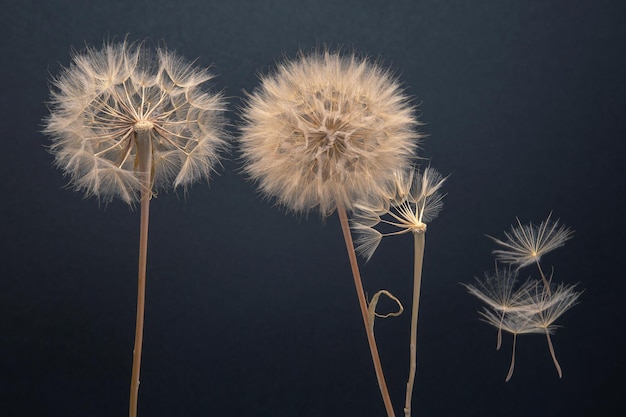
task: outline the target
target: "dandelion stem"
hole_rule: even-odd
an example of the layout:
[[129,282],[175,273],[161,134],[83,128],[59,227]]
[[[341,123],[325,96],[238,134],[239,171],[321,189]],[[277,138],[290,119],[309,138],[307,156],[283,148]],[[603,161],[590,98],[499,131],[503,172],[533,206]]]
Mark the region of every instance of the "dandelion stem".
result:
[[556,357],[555,352],[548,329],[546,329],[546,335],[549,348],[552,358],[558,374],[560,379],[561,377],[562,379],[562,370],[558,362]]
[[371,354],[379,386],[381,392],[388,417],[395,417],[393,408],[385,380],[372,326],[369,324],[367,304],[363,288],[353,242],[346,211],[344,204],[339,200],[337,203],[337,212],[339,216],[343,234],[347,249],[361,311],[364,323]]
[[137,411],[140,368],[142,351],[145,303],[147,259],[148,229],[149,219],[149,210],[151,195],[151,173],[152,153],[149,130],[136,132],[137,156],[138,168],[142,175],[142,183],[141,210],[138,267],[138,281],[137,304],[135,338],[133,354],[133,360],[131,380],[129,414],[130,417],[137,417]]
[[497,343],[496,350],[498,350],[501,348],[502,338],[502,327],[505,315],[505,310],[502,310],[500,321],[497,334]]
[[416,371],[416,354],[417,332],[419,305],[421,286],[421,281],[424,249],[425,245],[425,232],[414,232],[414,248],[415,252],[414,257],[414,282],[412,308],[410,340],[410,362],[409,375],[407,384],[404,411],[405,417],[410,417],[411,411],[411,403],[415,377]]
[[538,260],[536,258],[535,262],[537,266],[544,284],[545,291],[546,291],[548,295],[551,295],[550,283],[549,282],[546,278],[544,273],[542,269]]
[[511,362],[509,370],[505,380],[505,382],[508,382],[511,378],[513,374],[514,370],[515,361],[516,345],[517,333],[513,333],[513,342],[512,351]]

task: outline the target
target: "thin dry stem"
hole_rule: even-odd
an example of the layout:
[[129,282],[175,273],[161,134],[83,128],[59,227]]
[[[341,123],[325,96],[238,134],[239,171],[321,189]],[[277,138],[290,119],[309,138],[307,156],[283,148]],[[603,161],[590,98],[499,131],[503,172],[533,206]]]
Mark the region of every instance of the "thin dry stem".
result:
[[131,381],[129,409],[129,417],[136,417],[137,413],[139,382],[143,337],[145,302],[147,259],[148,230],[149,220],[149,210],[151,195],[151,168],[152,156],[150,139],[148,132],[137,132],[138,156],[138,167],[142,175],[142,186],[141,209],[138,272],[138,284],[137,301],[136,324]]
[[368,308],[362,284],[355,251],[345,207],[341,200],[337,201],[337,209],[347,249],[354,280],[360,308],[366,332],[368,342],[379,386],[381,392],[388,417],[395,417],[391,400],[385,380],[379,355],[373,331],[368,319]]
[[551,295],[550,282],[547,280],[545,275],[537,258],[535,261],[535,262],[537,266],[540,273],[540,275],[544,284],[544,288],[548,295]]
[[562,370],[556,357],[555,352],[548,329],[546,329],[546,334],[547,340],[549,347],[550,352],[559,377],[560,378],[562,378]]
[[501,314],[500,325],[498,328],[497,337],[497,343],[496,350],[498,350],[501,348],[502,338],[502,325],[505,315],[505,310],[503,310]]
[[414,267],[414,286],[412,308],[410,340],[410,366],[406,392],[404,413],[406,417],[410,417],[411,413],[411,403],[415,377],[416,369],[416,351],[418,318],[422,271],[425,242],[425,232],[414,232],[414,248],[415,252]]
[[509,370],[505,380],[505,382],[508,382],[511,378],[513,374],[514,370],[515,360],[516,345],[517,333],[514,333],[513,338],[512,354],[511,358],[511,362]]

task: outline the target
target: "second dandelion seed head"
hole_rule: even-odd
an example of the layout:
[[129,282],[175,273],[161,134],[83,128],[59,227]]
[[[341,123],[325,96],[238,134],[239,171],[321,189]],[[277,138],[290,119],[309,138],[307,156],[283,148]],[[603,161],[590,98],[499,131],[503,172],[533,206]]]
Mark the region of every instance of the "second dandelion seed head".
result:
[[337,52],[316,51],[279,64],[275,73],[262,77],[262,85],[250,95],[243,115],[245,122],[242,128],[241,145],[247,172],[251,178],[259,182],[261,190],[292,211],[305,212],[317,207],[323,215],[329,215],[340,202],[349,209],[353,209],[353,202],[368,195],[381,195],[396,169],[405,167],[410,163],[420,135],[414,130],[418,123],[412,107],[395,79],[378,65],[353,54],[342,55]]

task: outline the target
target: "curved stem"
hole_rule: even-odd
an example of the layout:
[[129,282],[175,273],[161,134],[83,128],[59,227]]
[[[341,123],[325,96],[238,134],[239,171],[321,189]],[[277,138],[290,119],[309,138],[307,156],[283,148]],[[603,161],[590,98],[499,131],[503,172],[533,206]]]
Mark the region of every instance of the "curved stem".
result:
[[137,413],[139,382],[143,337],[146,282],[149,210],[151,195],[151,178],[152,150],[148,131],[141,131],[136,133],[137,156],[138,168],[142,176],[141,214],[140,225],[138,266],[138,281],[137,304],[135,338],[133,354],[133,358],[130,393],[129,417],[136,417]]
[[411,411],[411,403],[415,377],[416,371],[416,354],[417,332],[419,306],[424,249],[425,245],[425,232],[414,232],[414,248],[415,252],[414,259],[414,283],[411,320],[410,343],[410,362],[409,375],[407,384],[404,411],[405,417],[410,417]]
[[364,324],[378,383],[381,392],[388,417],[395,417],[393,408],[385,380],[379,355],[373,331],[373,327],[371,327],[368,318],[368,310],[357,261],[348,221],[346,210],[344,205],[341,201],[337,201],[337,212],[339,216],[343,234],[347,249],[354,280],[360,308]]

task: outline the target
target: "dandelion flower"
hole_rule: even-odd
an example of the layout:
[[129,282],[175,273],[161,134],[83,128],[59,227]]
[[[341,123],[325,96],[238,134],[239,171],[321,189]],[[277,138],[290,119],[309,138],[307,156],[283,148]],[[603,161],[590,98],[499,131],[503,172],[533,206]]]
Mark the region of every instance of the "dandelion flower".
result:
[[224,102],[221,95],[204,92],[202,86],[214,76],[205,70],[199,69],[168,50],[158,48],[154,54],[141,43],[124,42],[120,44],[104,44],[101,49],[88,48],[82,53],[75,54],[71,66],[65,69],[52,83],[50,113],[44,130],[52,139],[51,151],[57,164],[70,179],[75,188],[106,203],[117,196],[130,205],[141,200],[137,310],[136,328],[131,381],[129,415],[136,416],[143,334],[147,256],[149,206],[152,195],[160,188],[186,187],[194,181],[208,177],[226,144],[222,137]]
[[338,201],[350,210],[354,202],[368,195],[380,195],[396,170],[409,165],[420,136],[414,128],[418,125],[413,109],[398,83],[389,72],[366,59],[351,55],[343,56],[338,53],[325,51],[307,54],[301,53],[296,60],[281,62],[274,73],[262,77],[260,87],[250,94],[243,115],[245,121],[240,139],[246,173],[259,184],[261,191],[267,196],[275,197],[280,204],[295,212],[306,212],[317,207],[324,216],[334,212]]
[[186,186],[197,180],[208,177],[226,144],[222,137],[224,101],[220,94],[211,94],[203,91],[203,85],[214,76],[207,71],[197,68],[172,52],[158,47],[155,54],[141,43],[124,42],[119,44],[104,44],[101,49],[91,48],[74,55],[72,65],[64,70],[52,83],[50,114],[44,130],[52,139],[51,151],[57,164],[70,179],[74,187],[107,202],[116,196],[130,204],[140,199],[142,188],[141,172],[138,167],[140,152],[146,152],[150,165],[150,190]]
[[365,58],[326,50],[299,54],[298,58],[280,63],[274,73],[261,77],[261,85],[249,95],[243,114],[244,123],[241,129],[240,144],[245,164],[245,172],[256,182],[265,196],[275,198],[278,203],[293,212],[308,212],[317,208],[324,217],[337,210],[347,248],[363,321],[380,389],[388,416],[394,415],[375,341],[347,217],[347,210],[353,210],[355,202],[369,196],[380,196],[388,194],[387,188],[396,170],[406,168],[411,164],[420,136],[415,129],[419,124],[414,114],[414,109],[391,73]]

